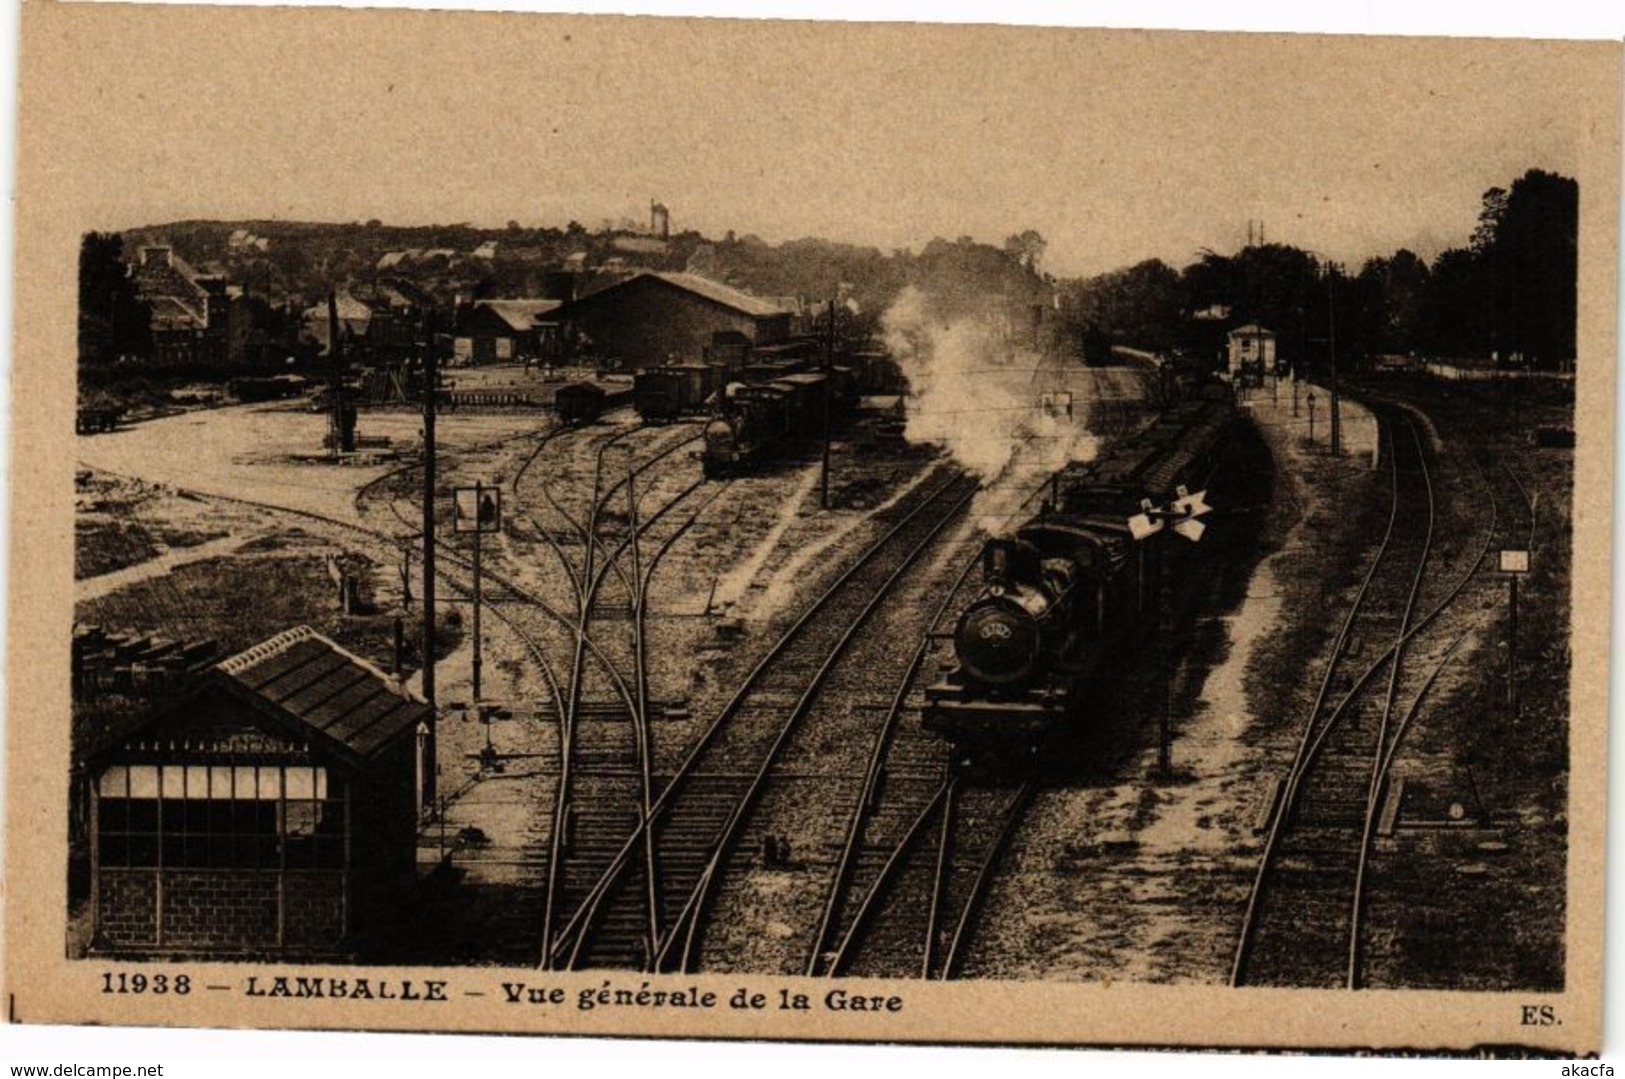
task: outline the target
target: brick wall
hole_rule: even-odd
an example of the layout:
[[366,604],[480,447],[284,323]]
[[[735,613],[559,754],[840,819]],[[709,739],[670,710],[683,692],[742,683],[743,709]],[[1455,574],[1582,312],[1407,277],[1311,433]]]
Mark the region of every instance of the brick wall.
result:
[[[277,950],[279,893],[277,873],[270,870],[163,870],[162,948],[203,954],[253,952],[269,954]],[[104,869],[100,875],[98,931],[102,945],[110,950],[144,952],[158,946],[158,875],[157,871]],[[339,947],[346,934],[342,873],[305,871],[287,873],[283,947],[291,951],[323,951]]]
[[345,936],[342,876],[334,872],[289,871],[286,884],[288,900],[284,930],[286,947],[295,950],[328,950],[338,947]]
[[154,873],[138,871],[102,870],[99,881],[99,934],[108,945],[115,948],[149,945],[156,943],[156,879]]
[[206,950],[257,949],[275,947],[277,938],[278,904],[277,876],[274,872],[218,870],[164,870],[163,939],[165,947]]

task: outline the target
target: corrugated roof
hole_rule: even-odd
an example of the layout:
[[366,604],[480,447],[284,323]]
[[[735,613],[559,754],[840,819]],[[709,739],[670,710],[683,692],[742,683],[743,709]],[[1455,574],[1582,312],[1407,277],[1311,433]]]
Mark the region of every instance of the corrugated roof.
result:
[[216,673],[283,714],[285,721],[316,734],[359,758],[367,758],[429,717],[429,705],[402,689],[385,673],[305,625],[287,631],[218,664]]
[[519,299],[489,299],[477,301],[475,306],[489,309],[517,332],[535,329],[537,318],[562,306],[563,300],[523,298]]

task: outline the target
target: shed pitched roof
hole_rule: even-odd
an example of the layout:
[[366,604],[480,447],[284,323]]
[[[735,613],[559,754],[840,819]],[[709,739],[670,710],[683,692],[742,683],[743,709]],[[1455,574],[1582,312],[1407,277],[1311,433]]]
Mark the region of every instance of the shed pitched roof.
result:
[[256,702],[279,713],[279,718],[357,759],[365,759],[430,717],[429,705],[401,688],[382,671],[305,625],[278,635],[220,663],[212,672],[230,688],[253,697]]
[[1228,336],[1233,337],[1251,336],[1272,338],[1276,336],[1275,332],[1255,323],[1250,323],[1230,330]]

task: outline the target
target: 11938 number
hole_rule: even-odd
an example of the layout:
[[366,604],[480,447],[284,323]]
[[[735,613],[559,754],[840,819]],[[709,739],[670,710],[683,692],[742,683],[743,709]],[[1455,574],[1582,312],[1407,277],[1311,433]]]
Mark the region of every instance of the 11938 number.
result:
[[184,974],[172,976],[164,974],[147,975],[142,973],[106,972],[102,976],[102,993],[107,994],[165,994],[186,995],[190,993],[191,983],[189,976]]

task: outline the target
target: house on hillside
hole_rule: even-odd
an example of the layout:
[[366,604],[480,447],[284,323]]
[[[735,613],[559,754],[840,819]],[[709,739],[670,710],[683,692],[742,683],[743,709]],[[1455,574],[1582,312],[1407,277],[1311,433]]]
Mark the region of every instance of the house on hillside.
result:
[[201,274],[166,245],[148,245],[141,248],[139,261],[129,272],[139,299],[149,305],[153,359],[161,366],[186,367],[220,365],[228,359],[230,296],[223,276]]
[[[367,340],[376,320],[389,321],[388,304],[363,300],[347,289],[341,289],[336,292],[335,305],[341,338],[356,343]],[[319,355],[329,355],[329,307],[326,299],[304,310],[302,314],[302,337],[315,343]]]
[[270,242],[267,238],[254,235],[247,229],[235,229],[227,237],[227,249],[229,254],[240,256],[255,253],[263,253],[269,249]]
[[735,332],[755,345],[779,343],[791,334],[792,312],[775,302],[688,272],[643,272],[560,307],[550,316],[562,325],[568,340],[585,340],[595,355],[630,371],[700,357],[718,333]]

